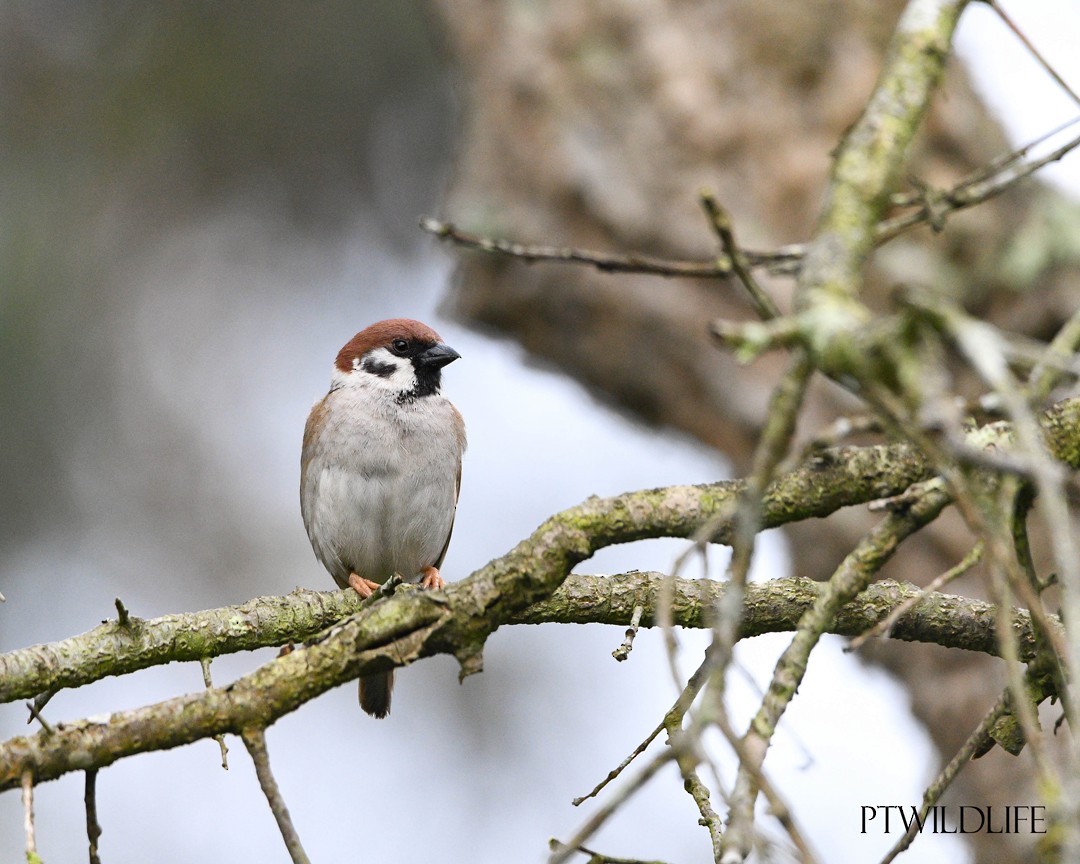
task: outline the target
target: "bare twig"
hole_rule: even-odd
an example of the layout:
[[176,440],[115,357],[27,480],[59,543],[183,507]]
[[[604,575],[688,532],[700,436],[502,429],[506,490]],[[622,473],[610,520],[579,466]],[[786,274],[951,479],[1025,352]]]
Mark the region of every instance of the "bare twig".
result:
[[25,853],[27,864],[42,864],[36,846],[35,825],[33,803],[34,791],[34,780],[33,773],[29,770],[25,770],[21,777],[22,799],[24,814]]
[[[690,795],[700,814],[699,823],[708,830],[713,851],[714,859],[718,856],[723,832],[723,820],[712,806],[710,789],[700,778],[696,767],[703,762],[711,763],[704,752],[699,729],[693,728],[685,730],[681,728],[681,723],[668,725],[669,745],[675,755],[675,759],[683,779],[684,790]],[[718,786],[718,793],[723,791]]]
[[583,846],[579,846],[575,849],[564,849],[564,844],[553,838],[549,842],[549,847],[552,852],[565,851],[569,854],[576,851],[589,856],[587,864],[666,864],[662,861],[656,860],[645,861],[645,860],[616,857],[597,852]]
[[788,806],[748,749],[745,741],[733,728],[725,710],[721,712],[715,719],[717,726],[738,757],[740,766],[744,766],[752,775],[757,786],[768,802],[771,815],[778,820],[787,833],[798,853],[803,864],[814,864],[818,860],[795,820]]
[[562,864],[594,834],[621,805],[650,780],[660,770],[675,758],[674,752],[670,748],[654,757],[634,779],[625,785],[602,806],[581,827],[570,840],[554,849],[548,860],[548,864]]
[[910,229],[931,220],[931,212],[940,225],[948,214],[975,206],[1001,194],[1047,165],[1060,160],[1080,145],[1080,135],[1043,156],[1029,162],[1009,162],[999,170],[981,179],[967,179],[951,189],[930,195],[924,194],[925,200],[922,206],[914,212],[888,218],[880,222],[875,229],[875,243],[881,245]]
[[130,627],[131,621],[130,613],[120,599],[115,597],[114,604],[118,614],[117,625],[122,628]]
[[[27,721],[27,725],[36,719],[41,725],[45,734],[52,734],[53,730],[52,726],[45,720],[38,706],[38,699],[25,703],[30,715]],[[48,694],[42,694],[51,697],[52,693]],[[47,697],[42,703],[47,702]]]
[[764,321],[780,317],[781,313],[779,308],[771,297],[756,281],[745,263],[746,259],[736,242],[730,216],[711,191],[702,191],[699,196],[700,201],[721,244],[732,270],[746,289],[760,318]]
[[[204,685],[206,689],[211,689],[213,685],[211,673],[211,658],[207,657],[202,657],[200,661]],[[224,734],[219,733],[213,737],[219,745],[221,757],[221,765],[224,770],[228,770],[228,762],[227,758],[228,750],[226,743]]]
[[639,628],[642,614],[644,607],[640,603],[634,607],[634,609],[629,626],[625,633],[625,637],[621,645],[611,653],[615,660],[621,662],[626,660],[631,652],[635,638]]
[[[683,718],[707,680],[709,669],[709,659],[708,654],[690,678],[674,703],[657,726],[653,730],[627,757],[587,794],[572,800],[574,807],[595,796],[622,773],[638,756],[642,754],[659,734],[673,724],[681,725]],[[670,604],[661,603],[660,608],[670,608]]]
[[[947,199],[991,178],[1016,164],[1026,157],[1037,147],[1045,143],[1080,122],[1080,115],[1054,127],[1017,148],[1000,155],[968,174],[958,183],[945,192],[943,197]],[[894,207],[909,207],[924,204],[926,197],[926,186],[918,183],[918,189],[913,192],[895,193],[890,198],[890,204]]]
[[518,258],[528,263],[540,261],[586,264],[607,273],[640,273],[669,277],[726,278],[732,274],[731,262],[723,258],[684,261],[664,259],[642,254],[627,254],[607,253],[576,248],[524,244],[502,239],[486,237],[463,230],[452,223],[425,217],[420,221],[420,227],[440,239],[449,241],[459,246],[486,252],[495,252]]
[[772,394],[765,425],[754,451],[750,476],[738,502],[732,541],[732,555],[728,568],[729,591],[717,611],[717,622],[713,630],[724,647],[722,654],[729,656],[736,637],[736,625],[742,614],[742,593],[748,577],[754,551],[756,537],[762,526],[762,506],[764,494],[792,441],[800,407],[814,368],[808,352],[799,347],[793,353],[783,377]]
[[1028,381],[1028,387],[1030,398],[1033,404],[1039,404],[1048,397],[1053,389],[1065,374],[1061,367],[1074,359],[1074,355],[1080,346],[1080,309],[1077,309],[1058,331],[1045,349],[1044,355],[1031,370]]
[[85,777],[84,804],[85,805],[88,846],[89,864],[100,864],[100,859],[98,851],[98,844],[102,831],[97,817],[96,798],[96,787],[97,769],[86,770]]
[[264,729],[245,729],[241,736],[252,758],[258,779],[278,826],[287,849],[294,864],[310,864],[309,859],[303,848],[298,835],[292,823],[289,813],[271,770],[265,740]]
[[1002,21],[1013,33],[1031,54],[1039,64],[1068,95],[1075,103],[1080,104],[1080,97],[1076,93],[1046,59],[1016,23],[1005,11],[996,0],[985,0],[991,7]]
[[925,791],[918,819],[913,819],[905,833],[882,860],[880,864],[890,864],[899,855],[908,848],[919,832],[919,825],[955,779],[963,767],[973,758],[995,724],[1007,712],[1008,698],[1007,693],[1003,693],[995,704],[960,748]]
[[50,690],[39,694],[34,697],[31,703],[27,706],[29,710],[29,715],[27,719],[27,726],[35,719],[39,719],[43,726],[47,725],[40,718],[40,712],[44,707],[53,697],[56,691]]
[[[915,193],[903,193],[891,196],[889,202],[893,207],[917,207],[913,212],[882,219],[873,229],[874,245],[881,245],[924,222],[942,228],[948,214],[975,206],[1001,194],[1047,165],[1060,160],[1080,144],[1080,137],[1074,138],[1038,159],[1022,162],[1032,149],[1080,120],[1076,118],[1059,126],[1028,144],[995,159],[948,189],[934,191],[925,186]],[[424,217],[419,227],[438,238],[463,247],[515,257],[529,263],[541,261],[581,264],[606,272],[638,273],[666,277],[726,278],[735,273],[730,253],[715,259],[674,260],[639,254],[608,253],[570,247],[525,244],[507,239],[483,236],[461,229],[453,223]],[[747,269],[764,268],[773,273],[791,275],[799,272],[808,244],[794,243],[770,252],[740,250]]]

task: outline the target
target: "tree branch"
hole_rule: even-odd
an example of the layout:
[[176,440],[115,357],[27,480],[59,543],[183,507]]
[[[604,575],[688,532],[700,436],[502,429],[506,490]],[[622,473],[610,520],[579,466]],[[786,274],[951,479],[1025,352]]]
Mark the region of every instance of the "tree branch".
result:
[[954,28],[968,0],[910,0],[897,24],[881,74],[864,111],[837,148],[826,197],[813,241],[808,244],[797,284],[796,308],[802,312],[804,339],[818,367],[828,374],[859,378],[866,373],[865,358],[853,339],[873,316],[859,300],[863,268],[877,243],[876,228],[884,215],[907,158],[908,149],[944,70]]
[[310,864],[310,860],[303,847],[291,819],[288,809],[272,772],[263,729],[249,729],[242,732],[242,738],[254,763],[258,780],[270,807],[292,861],[296,864]]
[[[460,634],[476,629],[478,587],[466,579],[437,594],[407,591],[352,616],[320,639],[271,662],[226,687],[202,691],[138,709],[53,727],[53,733],[13,738],[0,745],[0,790],[18,787],[24,772],[31,769],[36,782],[48,781],[70,771],[104,767],[122,757],[152,750],[167,749],[222,733],[242,734],[244,728],[263,728],[310,699],[365,672],[406,664],[434,653],[454,653]],[[642,626],[656,626],[664,573],[631,573],[613,576],[571,575],[550,598],[507,616],[500,623],[597,623],[625,625],[640,604]],[[985,602],[954,595],[929,594],[894,624],[891,637],[996,654],[995,607]],[[800,618],[817,603],[825,587],[808,579],[787,579],[747,585],[740,637],[794,629]],[[840,611],[827,632],[855,636],[886,616],[892,608],[920,594],[917,586],[884,581],[873,585]],[[676,579],[674,610],[676,624],[702,628],[726,587],[721,582]],[[1015,628],[1025,660],[1036,654],[1029,614],[1014,609]],[[328,594],[326,600],[344,599],[338,594]],[[283,599],[309,599],[295,594]]]
[[[76,637],[49,644],[33,646],[0,655],[0,703],[33,696],[46,691],[81,686],[106,676],[124,674],[167,662],[188,661],[306,639],[359,609],[360,601],[349,592],[325,593],[299,590],[287,596],[257,598],[242,605],[204,612],[169,615],[147,621],[129,616],[126,626],[112,620]],[[743,481],[728,481],[698,486],[677,486],[632,492],[608,498],[594,498],[551,518],[518,548],[473,575],[511,580],[513,567],[520,567],[522,586],[513,589],[528,591],[517,605],[522,609],[553,588],[571,567],[603,546],[659,537],[687,537],[715,519],[714,542],[730,543],[731,519]],[[816,455],[812,461],[778,479],[766,492],[762,516],[764,528],[830,514],[840,508],[894,495],[927,476],[927,464],[909,446],[838,447]],[[546,567],[573,560],[557,576]]]
[[[323,692],[357,677],[442,653],[457,656],[464,675],[480,670],[483,641],[502,624],[558,620],[628,624],[636,605],[642,605],[642,624],[653,625],[662,577],[653,574],[595,579],[565,575],[599,548],[616,543],[661,536],[691,537],[702,525],[715,526],[714,541],[730,543],[734,505],[745,484],[731,481],[701,486],[677,486],[592,499],[548,519],[528,539],[468,577],[437,593],[405,590],[353,613],[349,593],[297,592],[283,598],[263,598],[238,607],[146,621],[130,618],[120,634],[114,622],[72,639],[0,655],[0,686],[7,701],[173,660],[187,660],[275,644],[318,632],[307,644],[223,688],[217,687],[138,709],[56,726],[0,744],[0,790],[16,788],[27,770],[40,783],[70,771],[104,767],[127,755],[175,747],[215,735],[265,727]],[[762,502],[762,528],[830,514],[841,507],[897,494],[928,475],[927,463],[908,445],[832,449],[771,484]],[[992,608],[973,600],[931,594],[894,625],[893,636],[996,652]],[[817,600],[817,585],[784,579],[764,586],[748,585],[741,634],[793,628],[800,615]],[[1080,398],[1060,403],[1042,415],[1043,430],[1052,453],[1070,465],[1080,464]],[[680,581],[673,610],[678,624],[703,626],[722,586],[689,582]],[[859,604],[842,609],[829,631],[855,635],[873,624],[896,603],[859,612]],[[1011,433],[1008,424],[998,423],[971,432],[973,442],[1007,448]],[[1030,651],[1030,621],[1018,612],[1022,651]],[[919,589],[872,586],[871,591],[896,590],[899,603]],[[278,609],[268,620],[256,611]],[[99,655],[112,653],[112,663],[99,662]]]

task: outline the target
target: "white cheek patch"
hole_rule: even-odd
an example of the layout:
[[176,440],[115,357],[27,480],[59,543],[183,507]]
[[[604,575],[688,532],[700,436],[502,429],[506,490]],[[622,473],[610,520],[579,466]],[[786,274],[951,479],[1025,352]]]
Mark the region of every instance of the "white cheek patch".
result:
[[394,356],[388,349],[380,348],[368,352],[360,358],[354,358],[351,371],[343,372],[335,367],[332,374],[332,385],[334,389],[342,387],[371,387],[388,391],[398,394],[414,390],[418,384],[411,360]]

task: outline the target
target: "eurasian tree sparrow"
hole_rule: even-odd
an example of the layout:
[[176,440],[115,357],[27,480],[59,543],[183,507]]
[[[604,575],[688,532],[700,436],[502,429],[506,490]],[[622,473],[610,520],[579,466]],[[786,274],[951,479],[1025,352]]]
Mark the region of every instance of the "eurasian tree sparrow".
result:
[[[365,598],[394,573],[432,590],[445,585],[439,573],[454,523],[466,437],[461,413],[440,393],[441,369],[460,356],[426,325],[412,319],[391,319],[374,324],[354,336],[337,354],[328,394],[314,405],[307,421],[303,442],[300,490],[302,517],[315,554],[341,588],[349,586]],[[378,718],[389,713],[393,670],[360,678],[360,704],[364,711]]]

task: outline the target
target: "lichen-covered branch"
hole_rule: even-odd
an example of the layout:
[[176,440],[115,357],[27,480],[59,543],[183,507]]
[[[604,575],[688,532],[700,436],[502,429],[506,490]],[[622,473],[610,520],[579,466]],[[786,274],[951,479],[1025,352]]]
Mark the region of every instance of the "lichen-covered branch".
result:
[[[28,770],[38,784],[70,771],[104,767],[125,756],[178,746],[215,735],[262,728],[316,696],[363,673],[409,663],[426,656],[447,652],[459,658],[464,674],[478,670],[484,640],[502,624],[548,620],[597,621],[626,625],[640,604],[645,627],[656,622],[660,576],[641,574],[610,578],[566,577],[573,567],[604,546],[648,537],[689,536],[708,523],[718,543],[731,541],[733,509],[744,484],[734,481],[700,486],[676,486],[592,499],[550,518],[514,549],[442,592],[399,591],[396,595],[353,612],[355,600],[346,593],[297,592],[282,598],[261,598],[243,606],[144,621],[129,616],[124,624],[111,623],[64,642],[32,647],[0,656],[0,684],[5,702],[173,660],[189,660],[314,636],[309,643],[232,683],[108,717],[58,725],[0,744],[0,790],[17,787]],[[895,495],[928,475],[927,463],[910,446],[902,445],[830,449],[770,485],[762,501],[761,524],[765,528],[829,514],[841,507]],[[893,635],[994,652],[993,615],[983,603],[931,594],[897,622]],[[817,600],[817,585],[786,579],[766,586],[748,586],[741,634],[791,628]],[[866,592],[865,609],[856,603],[842,609],[828,630],[852,635],[872,625],[914,590],[882,584]],[[1049,446],[1058,457],[1075,465],[1080,451],[1075,444],[1080,400],[1059,403],[1041,418]],[[678,582],[673,614],[677,623],[701,627],[720,586]],[[999,424],[976,431],[982,441],[1008,446],[1009,427]],[[1030,624],[1021,617],[1023,651],[1031,650]],[[895,602],[884,603],[879,591],[899,592]]]
[[[965,596],[933,592],[927,593],[914,584],[885,580],[870,585],[852,602],[840,608],[825,632],[853,638],[875,625],[900,604],[916,602],[889,630],[889,639],[933,643],[943,647],[969,650],[999,656],[995,626],[995,605]],[[531,606],[512,619],[511,624],[598,623],[625,626],[639,602],[643,610],[641,627],[657,626],[657,602],[666,574],[639,572],[606,576],[570,575],[550,599]],[[744,599],[744,613],[739,630],[740,639],[776,632],[795,631],[801,617],[819,601],[826,584],[807,579],[793,578],[746,584]],[[723,582],[677,579],[674,586],[674,624],[697,629],[709,626],[709,615],[726,588]],[[1012,614],[1021,657],[1025,662],[1036,658],[1035,638],[1028,610],[1016,609]]]
[[[24,770],[30,770],[38,783],[70,771],[103,767],[127,755],[178,746],[221,733],[242,734],[245,728],[261,728],[326,690],[373,669],[406,664],[435,653],[455,653],[459,634],[489,629],[473,620],[485,591],[467,580],[449,585],[443,597],[414,591],[400,593],[347,619],[322,638],[273,661],[224,688],[215,688],[107,717],[54,726],[52,734],[44,731],[0,744],[0,790],[19,787]],[[613,576],[571,575],[551,597],[507,616],[497,623],[539,624],[548,622],[626,624],[640,604],[642,627],[656,625],[663,573],[632,573]],[[896,622],[890,636],[902,640],[932,642],[948,647],[997,653],[993,605],[956,595],[928,594]],[[791,630],[820,599],[825,586],[807,579],[788,579],[746,586],[741,637]],[[873,585],[839,612],[827,631],[850,636],[862,632],[921,590],[915,586],[886,581]],[[725,589],[722,582],[675,580],[674,609],[676,623],[689,627],[707,626],[710,611]],[[1028,613],[1014,610],[1015,628],[1024,658],[1034,657],[1035,645]],[[344,600],[345,593],[321,595],[323,600]],[[304,602],[310,598],[296,594],[280,600]]]
[[[0,654],[0,703],[31,697],[43,692],[84,685],[106,676],[124,674],[171,661],[188,661],[305,639],[358,609],[360,602],[347,594],[298,591],[285,597],[259,598],[239,606],[208,612],[164,616],[148,621],[129,616],[124,624],[112,620],[74,638]],[[511,567],[520,567],[521,575],[512,590],[522,608],[554,588],[573,565],[603,546],[658,537],[689,537],[702,526],[715,519],[715,542],[729,543],[736,500],[744,485],[740,480],[697,486],[677,486],[632,492],[608,498],[593,498],[552,518],[517,549],[473,575],[500,572],[508,580]],[[820,453],[806,465],[778,479],[768,489],[763,502],[762,523],[767,528],[827,515],[840,508],[894,495],[928,475],[927,465],[910,447],[840,447]]]
[[[821,303],[831,307],[854,299],[861,290],[863,267],[876,242],[876,229],[906,165],[908,150],[943,73],[950,50],[953,31],[968,0],[911,0],[900,17],[876,87],[864,110],[837,149],[826,196],[815,235],[807,249],[799,279],[799,307],[809,310]],[[814,354],[827,349],[831,326],[812,334],[815,344]]]
[[[306,639],[359,609],[360,600],[348,592],[329,593],[299,590],[287,596],[257,598],[241,605],[200,612],[169,615],[146,621],[129,615],[124,624],[112,620],[76,637],[0,654],[0,703],[70,687],[81,686],[110,675],[121,675],[166,662],[187,661]],[[817,452],[806,464],[771,483],[762,502],[762,526],[768,528],[827,515],[841,508],[895,495],[929,475],[928,463],[913,448],[902,444],[890,446],[838,447]],[[715,542],[730,542],[735,501],[745,485],[740,480],[697,486],[677,486],[629,493],[609,498],[594,498],[551,519],[524,546],[534,549],[553,523],[576,527],[590,551],[615,543],[664,536],[687,537],[710,520],[716,520]],[[1080,399],[1069,399],[1049,408],[1041,417],[1043,433],[1054,456],[1073,467],[1080,467]],[[996,423],[972,434],[974,444],[1004,447],[1010,435],[1007,425]]]

